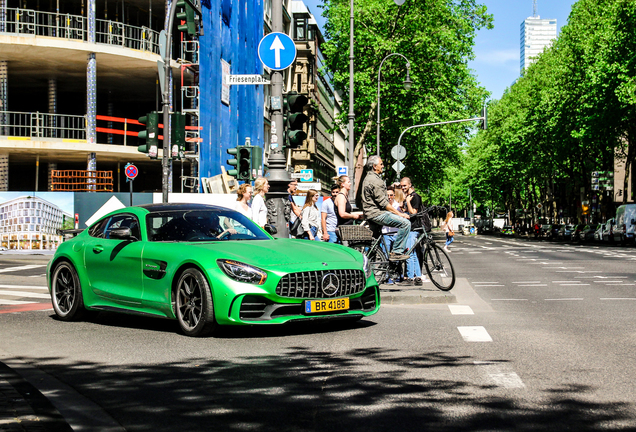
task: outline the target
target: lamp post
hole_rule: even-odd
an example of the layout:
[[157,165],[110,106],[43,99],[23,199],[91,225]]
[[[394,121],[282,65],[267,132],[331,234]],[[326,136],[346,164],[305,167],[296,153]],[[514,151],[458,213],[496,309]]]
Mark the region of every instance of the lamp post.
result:
[[355,119],[354,102],[354,20],[354,0],[350,0],[350,36],[349,75],[349,102],[348,125],[349,130],[348,155],[348,173],[352,183],[350,201],[354,204],[355,195],[356,191],[355,186],[355,170],[354,153],[355,148],[354,135],[354,123]]
[[388,58],[396,55],[402,57],[406,62],[407,69],[407,73],[406,78],[403,83],[404,87],[407,91],[411,89],[412,83],[410,76],[410,63],[408,59],[403,55],[398,53],[391,53],[385,57],[381,62],[378,72],[377,102],[377,131],[376,135],[377,151],[377,155],[380,156],[380,99],[380,88],[381,70],[384,63]]

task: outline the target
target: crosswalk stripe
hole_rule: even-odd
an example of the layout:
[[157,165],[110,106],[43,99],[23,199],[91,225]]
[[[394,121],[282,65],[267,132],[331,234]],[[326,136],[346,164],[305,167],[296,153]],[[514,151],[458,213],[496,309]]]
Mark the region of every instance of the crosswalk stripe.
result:
[[0,288],[15,289],[13,288],[24,289],[30,289],[47,290],[48,292],[48,287],[44,286],[40,286],[22,285],[8,285],[0,284]]
[[453,305],[449,304],[448,306],[451,313],[451,314],[456,315],[474,315],[473,309],[469,307],[471,306],[465,305]]
[[34,302],[20,301],[10,300],[0,299],[0,305],[20,305],[33,303]]
[[4,290],[0,290],[0,295],[5,296],[15,297],[28,298],[50,298],[50,294],[45,294],[29,292],[24,291]]
[[483,326],[459,326],[458,329],[465,342],[492,342],[492,339],[486,330]]
[[46,267],[46,264],[42,265],[28,265],[16,267],[12,267],[0,269],[0,273],[10,272],[15,271],[25,270],[43,267]]

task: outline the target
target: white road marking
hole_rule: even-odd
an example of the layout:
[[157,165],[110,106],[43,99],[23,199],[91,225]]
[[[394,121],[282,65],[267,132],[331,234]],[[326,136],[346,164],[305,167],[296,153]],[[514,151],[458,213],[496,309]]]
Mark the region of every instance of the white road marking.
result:
[[523,287],[532,287],[547,286],[547,284],[524,284],[522,285],[518,285],[516,286]]
[[480,285],[476,285],[476,287],[503,287],[506,285],[492,284],[493,285],[488,284],[484,285],[485,284],[478,284]]
[[511,283],[518,284],[533,284],[542,282],[540,281],[519,281],[517,282],[513,282]]
[[574,283],[561,283],[560,286],[588,286],[591,284]]
[[24,291],[4,290],[0,290],[0,295],[13,297],[30,298],[42,298],[42,299],[46,298],[50,299],[51,298],[49,294],[44,294],[28,292]]
[[35,302],[22,301],[18,301],[10,300],[0,299],[0,305],[14,305],[31,304]]
[[512,298],[508,299],[491,299],[491,301],[528,301],[528,299],[517,299]]
[[515,372],[511,371],[509,366],[500,363],[492,362],[475,361],[474,364],[480,367],[487,378],[493,383],[498,386],[510,389],[517,388],[525,388],[525,384]]
[[614,300],[622,301],[623,300],[636,300],[636,298],[600,298],[601,301]]
[[556,299],[545,299],[545,301],[580,301],[585,300],[582,298],[560,298]]
[[8,268],[0,269],[0,273],[10,272],[15,271],[25,270],[37,268],[44,267],[47,265],[45,264],[43,265],[27,265],[16,267],[10,267]]
[[452,315],[474,315],[474,313],[472,309],[467,305],[452,305],[448,305],[450,311]]
[[463,338],[467,342],[492,342],[492,339],[486,330],[483,326],[459,326],[458,329]]
[[48,292],[48,287],[44,286],[40,286],[22,285],[8,285],[0,284],[0,288],[6,288],[11,289],[15,288],[22,289],[30,289],[47,290]]
[[474,284],[497,284],[500,282],[471,282]]

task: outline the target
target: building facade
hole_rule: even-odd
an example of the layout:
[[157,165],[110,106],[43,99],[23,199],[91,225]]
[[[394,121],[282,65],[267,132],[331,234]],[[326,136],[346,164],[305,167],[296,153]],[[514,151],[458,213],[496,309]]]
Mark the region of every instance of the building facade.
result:
[[291,69],[290,87],[286,90],[306,95],[309,101],[305,109],[305,113],[310,118],[306,127],[307,138],[299,148],[291,150],[290,159],[291,168],[295,173],[303,169],[312,169],[314,174],[314,181],[321,181],[323,191],[328,192],[333,178],[336,174],[336,161],[344,160],[343,146],[335,146],[336,134],[341,134],[341,130],[333,131],[335,116],[339,111],[336,98],[330,82],[329,76],[322,71],[324,64],[324,59],[321,49],[321,44],[325,41],[315,19],[305,4],[301,1],[292,1],[292,38],[295,43],[297,51],[297,58]]
[[63,228],[67,223],[67,228],[72,228],[73,221],[72,216],[63,212],[59,207],[41,198],[29,196],[22,196],[0,204],[0,246],[13,250],[33,250],[56,249],[63,237],[58,234],[58,230]]
[[533,62],[535,58],[543,52],[544,48],[550,46],[553,40],[557,38],[557,19],[542,19],[537,15],[526,18],[521,25],[520,36],[520,74],[523,75],[526,68]]

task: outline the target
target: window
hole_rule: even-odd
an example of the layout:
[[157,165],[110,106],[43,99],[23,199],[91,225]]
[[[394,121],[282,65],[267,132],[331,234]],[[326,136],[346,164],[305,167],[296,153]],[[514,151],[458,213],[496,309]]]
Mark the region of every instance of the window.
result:
[[133,236],[140,240],[141,239],[139,223],[137,218],[133,215],[127,214],[120,214],[104,219],[98,222],[89,229],[89,235],[93,237],[109,239],[111,230],[121,228],[130,228]]
[[306,38],[306,19],[304,18],[297,18],[295,22],[295,39],[298,40],[305,40]]

